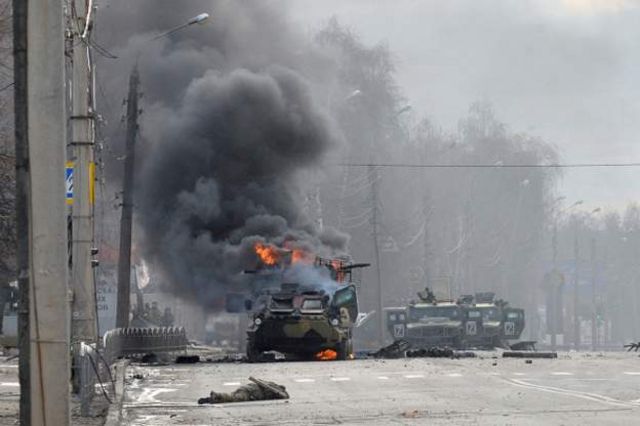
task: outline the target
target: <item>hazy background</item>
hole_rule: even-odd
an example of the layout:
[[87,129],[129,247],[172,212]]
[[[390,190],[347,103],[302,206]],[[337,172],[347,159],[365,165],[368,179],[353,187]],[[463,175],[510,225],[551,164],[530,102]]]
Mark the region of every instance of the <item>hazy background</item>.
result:
[[[640,159],[640,147],[637,142],[640,84],[637,77],[640,66],[640,2],[620,0],[446,0],[296,0],[290,2],[290,18],[311,34],[334,16],[360,36],[365,44],[387,43],[396,60],[398,84],[414,110],[413,117],[427,116],[447,131],[455,131],[460,117],[464,116],[471,102],[480,100],[492,103],[498,117],[515,132],[527,132],[555,145],[563,163],[624,162]],[[559,183],[558,193],[567,196],[568,201],[583,199],[585,208],[622,209],[629,202],[636,200],[640,189],[638,169],[628,168],[567,169]]]

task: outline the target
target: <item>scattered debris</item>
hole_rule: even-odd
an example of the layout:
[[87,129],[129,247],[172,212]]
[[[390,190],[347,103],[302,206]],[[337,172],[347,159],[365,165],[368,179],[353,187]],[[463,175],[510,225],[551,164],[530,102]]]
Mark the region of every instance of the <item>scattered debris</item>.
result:
[[137,373],[133,375],[132,374],[132,378],[138,380],[143,380],[144,378],[143,374]]
[[397,359],[401,358],[472,358],[476,357],[475,353],[471,351],[457,351],[447,346],[437,347],[439,346],[432,347],[411,349],[411,345],[407,342],[403,340],[399,340],[375,352],[368,354],[375,358]]
[[541,352],[519,351],[504,351],[502,355],[503,358],[548,358],[546,359],[558,358],[557,352]]
[[404,358],[406,353],[410,348],[410,344],[403,340],[398,340],[387,346],[382,348],[377,351],[369,354],[375,358],[386,358],[391,359],[400,358]]
[[530,359],[528,359],[524,361],[526,362],[524,363],[528,364],[532,364],[534,362]]
[[194,364],[200,362],[200,357],[197,355],[183,355],[176,357],[175,362],[177,364]]
[[276,383],[249,377],[249,379],[252,383],[247,384],[240,387],[231,393],[219,393],[212,391],[209,397],[199,399],[197,404],[214,404],[266,400],[273,400],[290,399],[285,387]]
[[632,351],[632,350],[636,352],[640,350],[640,342],[632,342],[632,343],[625,345],[624,346],[625,349],[626,347],[628,352]]
[[450,358],[454,357],[454,352],[452,348],[446,347],[431,347],[429,348],[425,348],[407,351],[405,355],[409,358],[425,357],[440,358]]
[[243,354],[238,354],[232,354],[223,356],[225,357],[219,358],[214,358],[210,357],[206,358],[206,362],[213,363],[239,363],[246,362],[247,360],[246,356]]
[[493,362],[492,365],[492,366],[496,366],[499,364],[497,362]]
[[522,341],[513,344],[509,346],[510,349],[514,351],[536,351],[535,344],[538,342],[534,341]]
[[402,413],[402,417],[407,418],[415,418],[419,417],[420,413],[418,410],[412,410],[410,411],[406,411]]
[[142,357],[140,360],[141,363],[147,363],[149,364],[158,362],[158,356],[154,353],[148,353],[143,356]]

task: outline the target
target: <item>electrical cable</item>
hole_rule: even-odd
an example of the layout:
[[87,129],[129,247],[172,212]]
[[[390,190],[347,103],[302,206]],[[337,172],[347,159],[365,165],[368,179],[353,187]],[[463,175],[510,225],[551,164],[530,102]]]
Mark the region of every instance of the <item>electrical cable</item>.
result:
[[358,168],[370,167],[383,168],[411,168],[415,169],[426,168],[489,168],[493,169],[508,168],[589,168],[618,167],[640,167],[640,162],[631,162],[627,163],[576,163],[554,164],[423,164],[401,163],[339,163],[334,166]]
[[104,396],[111,405],[113,402],[111,398],[108,395],[104,387],[104,385],[100,377],[97,367],[93,358],[90,354],[87,354],[93,369],[96,375],[96,377],[100,385],[102,392]]

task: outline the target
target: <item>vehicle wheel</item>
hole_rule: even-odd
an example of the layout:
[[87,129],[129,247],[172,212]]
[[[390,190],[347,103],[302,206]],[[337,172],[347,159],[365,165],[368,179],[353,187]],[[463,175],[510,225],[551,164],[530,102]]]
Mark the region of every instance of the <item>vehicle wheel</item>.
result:
[[254,340],[250,338],[247,340],[246,351],[247,361],[251,363],[255,362],[258,360],[260,353],[261,352],[257,350]]
[[337,356],[337,360],[347,360],[348,358],[348,342],[350,341],[346,340],[348,341],[343,341],[339,342],[336,348]]

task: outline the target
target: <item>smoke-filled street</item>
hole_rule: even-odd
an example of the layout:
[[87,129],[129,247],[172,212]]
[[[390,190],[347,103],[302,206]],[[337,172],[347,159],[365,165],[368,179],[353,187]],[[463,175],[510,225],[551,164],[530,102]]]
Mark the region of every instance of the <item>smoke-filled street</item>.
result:
[[640,1],[623,0],[0,0],[0,355],[0,419],[28,426],[80,424],[130,425],[289,424],[636,424],[640,415],[640,83]]
[[[530,365],[523,359],[494,359],[492,352],[481,352],[481,358],[467,359],[356,360],[344,362],[245,364],[215,364],[152,366],[136,366],[128,370],[127,394],[123,407],[123,424],[129,425],[290,424],[471,424],[501,425],[546,424],[580,425],[589,424],[634,424],[640,413],[640,363],[637,355],[604,353],[562,354],[555,360],[534,360]],[[250,375],[285,385],[291,399],[282,401],[261,401],[214,405],[199,405],[195,402],[212,391],[229,392],[247,382]],[[134,374],[142,378],[133,379]]]

